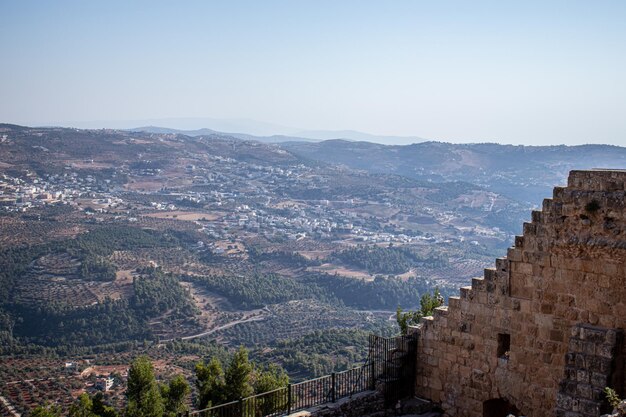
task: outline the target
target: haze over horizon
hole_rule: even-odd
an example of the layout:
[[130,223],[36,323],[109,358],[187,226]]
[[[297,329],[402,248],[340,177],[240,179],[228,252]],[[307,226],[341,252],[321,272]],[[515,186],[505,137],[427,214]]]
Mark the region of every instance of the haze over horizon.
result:
[[[303,4],[277,1],[217,3],[191,2],[181,5],[157,1],[90,3],[67,0],[45,4],[28,1],[0,3],[0,13],[6,18],[0,29],[0,47],[5,65],[0,66],[0,122],[28,125],[62,125],[80,127],[141,127],[120,125],[125,121],[166,120],[240,120],[233,133],[297,135],[301,131],[336,131],[353,130],[378,136],[413,137],[450,142],[491,142],[532,145],[602,143],[626,146],[626,56],[621,52],[626,49],[626,3],[617,1],[585,2],[581,1],[527,2],[512,5],[494,1],[466,2],[447,1],[434,3],[401,1],[387,4],[350,1]],[[162,124],[169,128],[222,130],[219,126]]]

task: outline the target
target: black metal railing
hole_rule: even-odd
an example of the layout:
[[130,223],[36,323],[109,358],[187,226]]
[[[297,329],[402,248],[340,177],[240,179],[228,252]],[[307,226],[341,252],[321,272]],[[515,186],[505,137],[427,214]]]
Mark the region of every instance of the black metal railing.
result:
[[363,366],[334,374],[335,378],[335,392],[336,398],[342,398],[349,397],[355,394],[368,390],[373,390],[375,387],[373,376],[373,364],[368,363]]
[[289,411],[295,411],[313,407],[324,403],[333,402],[334,390],[334,386],[333,382],[334,378],[332,375],[327,375],[316,379],[304,381],[296,384],[291,384],[289,387],[291,395],[291,401]]
[[412,395],[415,389],[415,383],[417,352],[417,340],[415,336],[401,336],[389,338],[385,338],[374,335],[370,335],[369,342],[369,357],[373,367],[373,379],[381,383],[382,389],[387,405],[391,405],[400,399]]
[[187,416],[208,417],[264,417],[283,416],[301,410],[333,402],[363,392],[376,389],[377,383],[381,383],[383,393],[388,404],[413,393],[415,374],[416,339],[409,336],[386,338],[371,336],[369,342],[369,357],[365,365],[318,378],[293,384],[268,392],[244,398],[240,400],[197,411],[190,412]]
[[189,416],[208,417],[259,417],[282,416],[297,411],[329,403],[369,390],[373,389],[372,368],[371,363],[362,366],[314,379],[294,384],[268,392],[244,398],[240,400],[201,410],[189,412]]

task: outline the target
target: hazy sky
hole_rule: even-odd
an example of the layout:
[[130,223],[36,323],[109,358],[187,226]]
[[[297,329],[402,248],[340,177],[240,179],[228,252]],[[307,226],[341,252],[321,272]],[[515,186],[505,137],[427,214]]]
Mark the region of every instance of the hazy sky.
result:
[[436,140],[544,144],[610,143],[626,145],[626,1],[384,1],[175,1],[0,1],[0,122],[27,124],[78,121],[157,119],[181,117],[246,118],[306,129],[351,129],[387,135],[413,135]]

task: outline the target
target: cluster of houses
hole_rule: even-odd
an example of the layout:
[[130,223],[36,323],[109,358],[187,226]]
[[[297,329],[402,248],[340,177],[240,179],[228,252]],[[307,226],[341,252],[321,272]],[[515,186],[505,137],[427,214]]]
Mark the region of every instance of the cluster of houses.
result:
[[[455,233],[444,232],[418,233],[398,227],[382,227],[373,216],[359,214],[359,206],[377,204],[384,208],[398,208],[384,197],[350,198],[333,196],[323,190],[330,190],[329,177],[324,172],[302,164],[283,166],[260,165],[217,155],[208,155],[206,161],[184,164],[185,181],[176,181],[177,174],[168,173],[159,168],[151,169],[148,161],[133,168],[121,167],[109,179],[77,168],[72,164],[65,166],[63,172],[39,177],[35,172],[28,172],[19,178],[0,173],[0,211],[26,211],[30,208],[52,204],[75,204],[86,199],[90,203],[81,205],[91,214],[116,209],[117,218],[133,221],[146,212],[179,210],[183,207],[222,214],[197,221],[202,231],[211,239],[231,239],[243,233],[259,234],[269,239],[295,241],[307,238],[326,240],[346,239],[361,243],[373,244],[396,243],[400,244],[435,243],[454,238]],[[157,191],[136,191],[143,199],[135,200],[117,179],[124,177],[134,179],[149,176],[165,184]],[[425,211],[423,215],[432,217],[434,222],[452,226],[458,214],[445,212],[429,213]],[[503,238],[499,230],[475,229],[466,231],[471,235]],[[460,227],[453,226],[463,233],[457,234],[462,241],[464,233]]]
[[108,183],[99,181],[91,175],[82,176],[68,169],[67,173],[50,175],[44,178],[39,177],[35,172],[27,171],[22,177],[15,177],[5,174],[0,174],[0,206],[6,211],[26,211],[30,208],[54,204],[68,204],[81,197],[94,197],[104,191],[108,190]]

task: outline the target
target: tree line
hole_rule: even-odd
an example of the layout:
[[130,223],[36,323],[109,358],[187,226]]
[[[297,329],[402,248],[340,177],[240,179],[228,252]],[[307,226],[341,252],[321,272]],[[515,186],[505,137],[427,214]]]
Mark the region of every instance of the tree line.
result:
[[232,274],[199,276],[188,276],[184,278],[199,283],[208,289],[224,296],[241,308],[258,308],[263,306],[292,300],[313,298],[320,299],[327,299],[329,295],[324,289],[307,285],[294,278],[271,273],[253,272],[245,275],[236,275]]
[[401,274],[407,272],[413,267],[419,264],[427,264],[430,266],[443,266],[448,262],[439,255],[434,255],[430,254],[424,255],[420,254],[414,250],[404,247],[390,247],[368,246],[359,245],[355,247],[333,252],[330,258],[338,261],[343,264],[365,270],[373,274]]
[[[106,404],[101,393],[91,396],[86,393],[81,394],[68,411],[68,417],[176,417],[188,411],[188,399],[191,392],[191,387],[183,375],[176,375],[166,383],[159,383],[156,378],[153,364],[148,357],[142,356],[135,359],[129,367],[126,394],[126,407],[121,411]],[[214,356],[208,361],[197,363],[195,370],[195,387],[197,391],[196,408],[203,409],[284,387],[289,384],[289,378],[283,369],[275,365],[260,367],[250,362],[248,351],[241,346],[230,358],[226,364]],[[37,407],[30,413],[30,417],[62,417],[62,411],[57,405],[43,405]],[[261,411],[263,415],[270,411],[267,407],[277,405],[260,403]]]
[[395,309],[398,305],[406,307],[415,306],[421,295],[432,289],[432,284],[424,279],[413,277],[403,280],[392,277],[376,276],[374,280],[365,280],[321,273],[311,273],[304,278],[309,286],[318,286],[331,295],[342,302],[345,306],[361,309]]
[[63,303],[52,303],[45,305],[13,305],[10,310],[18,317],[12,329],[13,336],[18,338],[24,343],[34,343],[52,347],[91,346],[116,343],[132,340],[150,340],[154,338],[148,326],[148,320],[168,312],[173,319],[194,317],[198,311],[188,293],[179,285],[176,277],[157,268],[143,268],[133,282],[133,296],[129,299],[112,300],[107,298],[101,303],[91,306],[77,308]]

